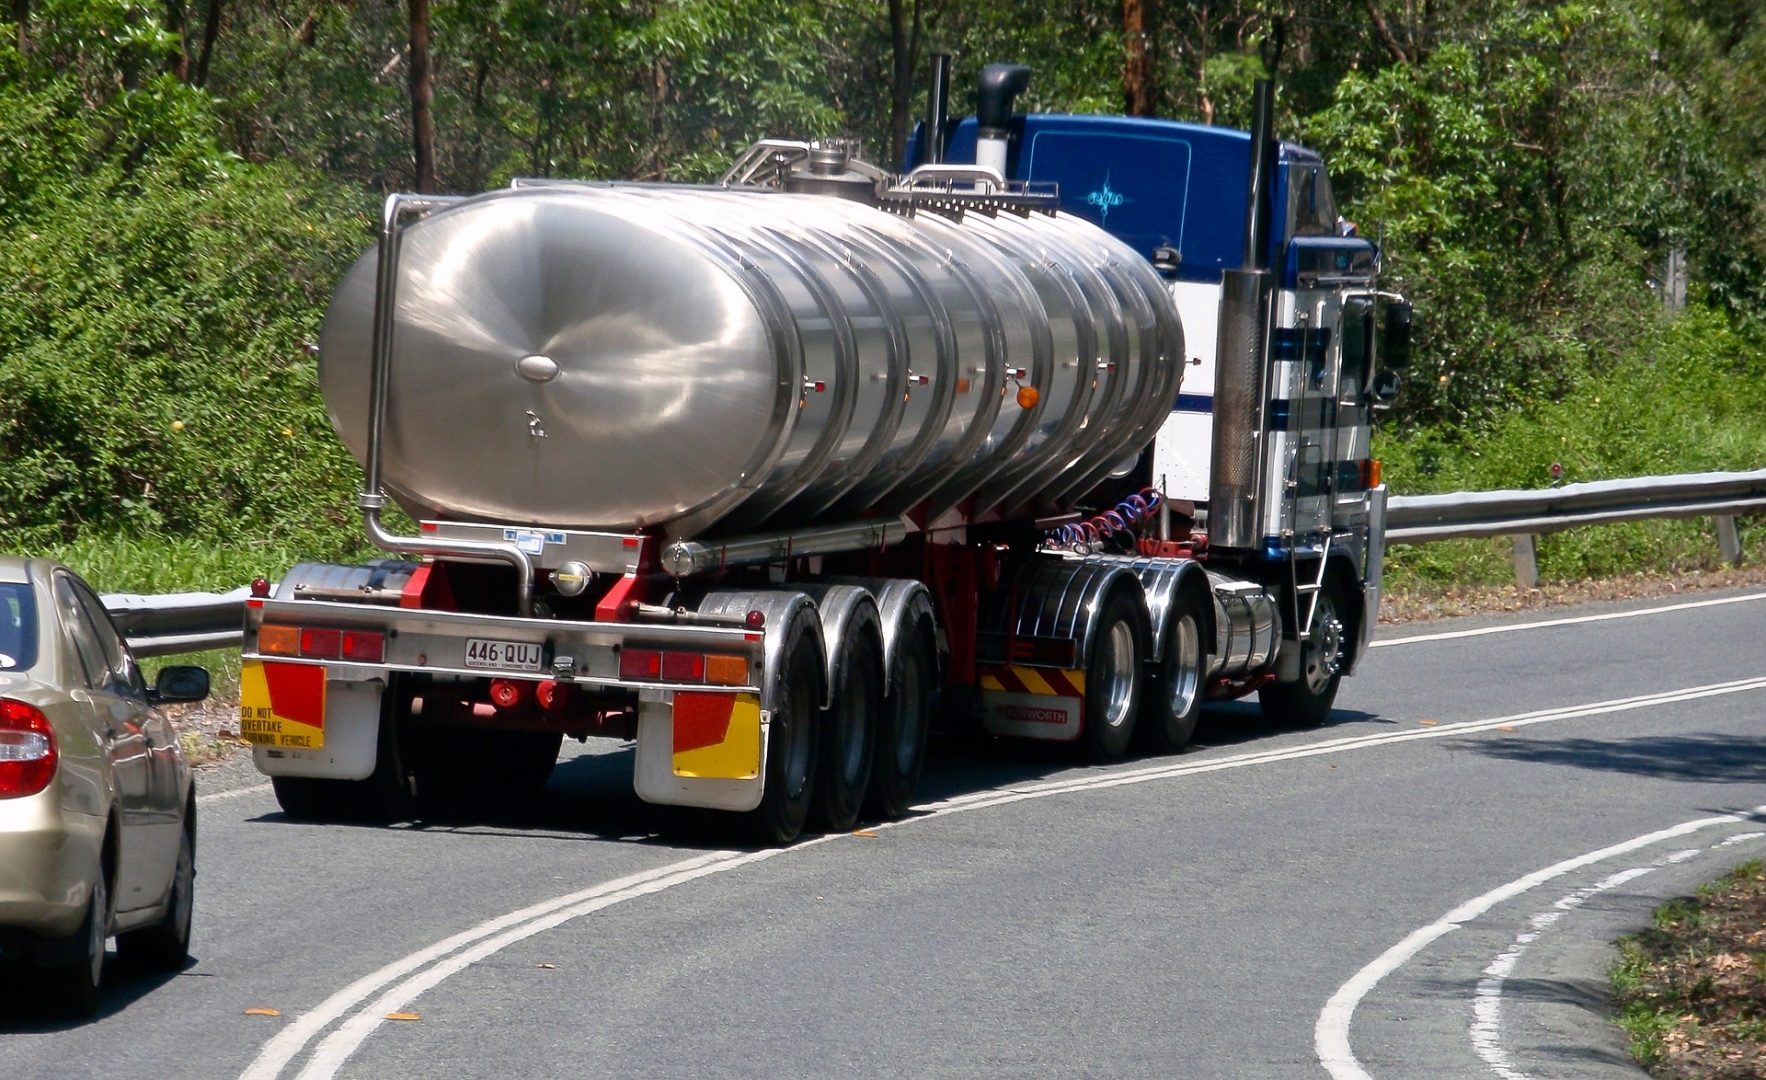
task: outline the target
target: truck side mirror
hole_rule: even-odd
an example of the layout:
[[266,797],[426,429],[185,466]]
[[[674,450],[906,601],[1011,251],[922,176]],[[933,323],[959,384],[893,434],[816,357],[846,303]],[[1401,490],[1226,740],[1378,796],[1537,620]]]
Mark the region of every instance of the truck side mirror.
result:
[[1161,245],[1154,248],[1151,254],[1151,261],[1154,268],[1162,277],[1169,278],[1175,277],[1181,267],[1182,261],[1181,251],[1173,247]]
[[1412,305],[1404,302],[1395,302],[1388,305],[1383,354],[1384,366],[1399,369],[1408,366],[1410,358],[1412,314]]
[[1399,399],[1401,390],[1401,377],[1398,371],[1388,367],[1380,370],[1373,380],[1370,392],[1374,409],[1383,411],[1392,408]]

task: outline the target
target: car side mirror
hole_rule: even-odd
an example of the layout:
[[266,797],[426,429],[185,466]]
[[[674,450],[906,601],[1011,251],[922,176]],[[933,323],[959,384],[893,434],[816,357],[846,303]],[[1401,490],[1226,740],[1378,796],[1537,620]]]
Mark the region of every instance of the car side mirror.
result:
[[184,703],[197,702],[206,699],[210,692],[210,679],[207,670],[201,666],[173,665],[162,668],[158,673],[151,696],[154,704]]
[[1374,409],[1385,410],[1392,408],[1399,399],[1401,391],[1401,377],[1399,372],[1390,368],[1383,368],[1375,376],[1370,387],[1370,392]]
[[1387,305],[1384,347],[1382,351],[1382,362],[1385,367],[1402,369],[1409,364],[1411,349],[1411,332],[1413,309],[1409,303],[1395,302]]

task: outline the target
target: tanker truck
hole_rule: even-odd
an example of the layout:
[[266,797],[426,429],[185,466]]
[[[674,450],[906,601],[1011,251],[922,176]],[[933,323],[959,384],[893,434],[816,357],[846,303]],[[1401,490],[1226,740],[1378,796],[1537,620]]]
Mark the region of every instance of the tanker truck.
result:
[[470,197],[395,194],[386,199],[378,239],[336,286],[319,341],[320,385],[335,429],[364,469],[358,501],[367,537],[392,555],[361,565],[302,564],[254,588],[245,617],[240,730],[286,813],[303,819],[434,814],[528,798],[547,782],[565,736],[633,741],[633,786],[642,801],[726,812],[764,843],[906,814],[934,725],[1067,744],[1093,762],[1182,749],[1205,701],[1258,695],[1264,714],[1285,725],[1318,725],[1366,648],[1379,603],[1385,491],[1368,447],[1374,410],[1391,402],[1408,346],[1409,306],[1376,286],[1377,249],[1339,219],[1320,157],[1271,136],[1272,92],[1261,84],[1252,132],[1127,117],[1014,114],[1028,69],[994,64],[983,71],[974,118],[948,118],[949,62],[942,58],[907,161],[885,170],[841,140],[757,143],[715,185],[531,180]]

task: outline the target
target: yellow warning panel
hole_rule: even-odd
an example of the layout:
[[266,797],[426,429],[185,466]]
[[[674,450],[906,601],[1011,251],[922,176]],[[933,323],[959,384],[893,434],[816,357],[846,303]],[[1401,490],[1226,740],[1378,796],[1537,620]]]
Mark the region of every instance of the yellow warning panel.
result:
[[761,710],[758,696],[746,693],[714,693],[677,691],[674,696],[673,731],[673,771],[677,776],[702,778],[753,779],[760,775]]
[[1085,697],[1085,670],[1062,670],[1013,665],[987,668],[980,673],[980,687],[985,691],[1042,696]]
[[284,749],[316,749],[324,747],[326,672],[322,666],[247,659],[242,662],[239,736],[255,745]]

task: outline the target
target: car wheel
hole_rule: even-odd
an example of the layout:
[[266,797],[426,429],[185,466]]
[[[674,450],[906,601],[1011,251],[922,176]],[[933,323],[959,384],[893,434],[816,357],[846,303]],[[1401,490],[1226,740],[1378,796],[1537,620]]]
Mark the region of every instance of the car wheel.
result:
[[192,822],[188,818],[186,828],[182,830],[177,864],[163,917],[159,922],[137,930],[119,934],[117,940],[119,957],[140,969],[154,971],[179,971],[187,962],[192,918],[194,881],[194,844]]
[[78,1018],[90,1018],[97,1012],[108,928],[108,885],[102,868],[90,894],[86,918],[75,936],[82,946],[76,963],[50,969],[48,973],[51,995],[56,1005],[68,1014]]

